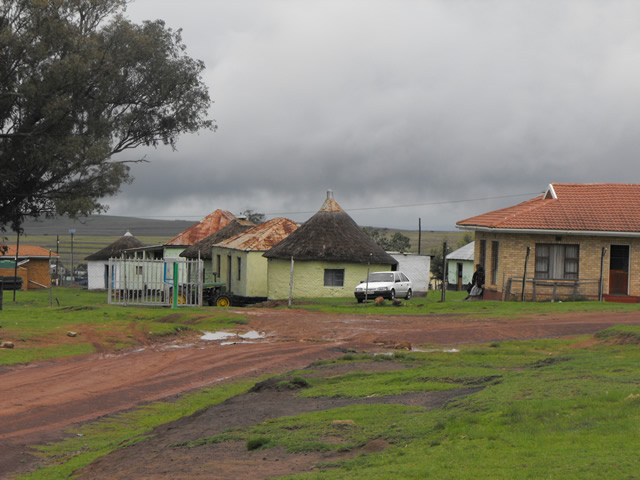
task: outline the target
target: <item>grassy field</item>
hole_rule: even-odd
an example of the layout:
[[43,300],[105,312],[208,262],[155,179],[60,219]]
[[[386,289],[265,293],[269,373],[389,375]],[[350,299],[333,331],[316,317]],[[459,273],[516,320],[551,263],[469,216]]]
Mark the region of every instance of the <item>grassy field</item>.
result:
[[[640,420],[640,327],[616,326],[589,337],[506,342],[461,346],[455,351],[408,352],[385,356],[348,354],[336,362],[389,362],[399,369],[377,373],[357,372],[329,377],[311,375],[309,370],[293,372],[286,378],[295,378],[302,396],[364,397],[483,386],[477,393],[452,401],[438,411],[399,405],[358,405],[275,419],[219,435],[196,439],[175,448],[238,440],[246,441],[248,449],[282,447],[292,452],[352,450],[379,438],[391,445],[382,452],[321,466],[320,472],[289,478],[312,479],[365,479],[411,478],[571,479],[638,478],[638,463],[635,448]],[[172,309],[107,306],[106,294],[58,287],[50,298],[47,291],[17,292],[17,303],[12,302],[12,292],[5,292],[3,309],[0,313],[0,339],[16,342],[15,349],[0,349],[1,366],[91,352],[96,339],[114,350],[133,346],[144,336],[178,335],[187,330],[218,330],[247,323],[245,317],[215,308]],[[177,401],[159,402],[76,428],[68,440],[39,448],[49,465],[24,479],[68,478],[71,472],[109,452],[143,440],[153,428],[248,391],[255,379],[189,393]],[[439,293],[405,302],[403,306],[356,304],[354,299],[300,301],[294,307],[332,312],[389,314],[454,313],[508,318],[519,314],[573,311],[625,311],[637,308],[631,305],[588,302],[542,303],[463,302],[461,293],[449,292],[445,303],[440,302]],[[348,428],[334,426],[334,419],[348,419],[353,422]],[[65,333],[76,330],[82,335],[71,339]],[[331,362],[320,362],[317,369]]]
[[[458,352],[405,353],[388,356],[346,355],[336,362],[389,362],[399,369],[377,373],[356,372],[328,378],[312,375],[308,369],[288,375],[304,387],[298,395],[356,397],[469,387],[483,387],[474,394],[451,401],[443,408],[434,410],[398,405],[355,405],[306,414],[272,419],[246,428],[237,429],[173,446],[177,449],[238,440],[245,441],[248,449],[282,447],[291,452],[350,451],[379,438],[391,445],[382,452],[362,455],[353,459],[320,465],[320,472],[285,478],[298,479],[468,479],[472,478],[513,479],[569,479],[638,478],[637,431],[640,420],[640,387],[637,370],[640,359],[640,328],[614,327],[595,336],[575,339],[520,341],[464,346]],[[153,427],[248,390],[248,382],[209,389],[183,397],[178,404],[161,402],[72,430],[73,438],[39,449],[52,464],[24,479],[67,478],[72,471],[111,451],[143,440]],[[351,421],[347,426],[333,423],[336,419]],[[583,348],[589,338],[597,343]],[[319,369],[330,362],[320,362],[314,368]]]

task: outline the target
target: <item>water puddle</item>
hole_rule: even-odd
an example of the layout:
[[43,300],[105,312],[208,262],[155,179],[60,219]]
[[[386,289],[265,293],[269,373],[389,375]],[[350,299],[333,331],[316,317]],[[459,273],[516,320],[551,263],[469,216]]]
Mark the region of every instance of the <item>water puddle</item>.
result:
[[237,333],[227,332],[219,331],[221,332],[205,332],[200,338],[201,340],[210,341],[215,341],[228,340],[234,338],[240,341],[228,342],[224,342],[220,345],[227,345],[235,343],[254,343],[252,342],[246,342],[246,340],[256,340],[265,338],[265,334],[255,331],[249,331],[241,334]]

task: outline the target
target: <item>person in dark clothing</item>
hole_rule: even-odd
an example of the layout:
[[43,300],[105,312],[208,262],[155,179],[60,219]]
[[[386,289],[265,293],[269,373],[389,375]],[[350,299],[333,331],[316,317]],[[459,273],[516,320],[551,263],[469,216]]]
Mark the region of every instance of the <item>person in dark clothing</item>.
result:
[[479,264],[476,265],[476,270],[473,275],[470,287],[468,291],[468,295],[465,300],[472,298],[482,298],[484,290],[485,276],[483,267]]

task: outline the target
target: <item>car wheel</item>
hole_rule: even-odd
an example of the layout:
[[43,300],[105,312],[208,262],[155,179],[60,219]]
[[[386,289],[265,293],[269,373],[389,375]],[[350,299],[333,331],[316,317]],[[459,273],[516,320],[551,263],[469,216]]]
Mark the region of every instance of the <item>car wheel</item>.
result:
[[357,298],[357,302],[359,303],[363,303],[364,299],[365,298]]
[[405,299],[408,300],[411,298],[412,294],[412,290],[410,289],[409,289],[406,294]]
[[391,299],[395,298],[396,294],[395,296],[395,291],[393,288],[390,293],[391,293]]

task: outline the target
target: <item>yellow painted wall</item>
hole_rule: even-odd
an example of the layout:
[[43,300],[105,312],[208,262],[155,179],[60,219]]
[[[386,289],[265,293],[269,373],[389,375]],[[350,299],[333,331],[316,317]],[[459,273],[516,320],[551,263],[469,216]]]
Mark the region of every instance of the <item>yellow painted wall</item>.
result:
[[[213,247],[212,255],[213,257],[212,262],[213,272],[218,272],[217,259],[220,254],[220,276],[218,280],[225,282],[229,288],[229,269],[231,269],[231,286],[230,291],[236,295],[250,297],[267,297],[267,259],[262,256],[263,252],[259,251],[247,251],[218,247]],[[238,280],[238,257],[241,262],[240,277]],[[229,256],[231,256],[231,264],[229,264]]]
[[[366,264],[308,261],[294,262],[293,293],[293,298],[324,297],[352,297],[356,286],[366,279],[368,268]],[[268,298],[272,300],[289,298],[291,262],[287,260],[269,259],[268,270]],[[345,269],[344,287],[324,287],[324,269]],[[391,269],[390,265],[370,265],[369,272],[382,271],[387,271]]]

